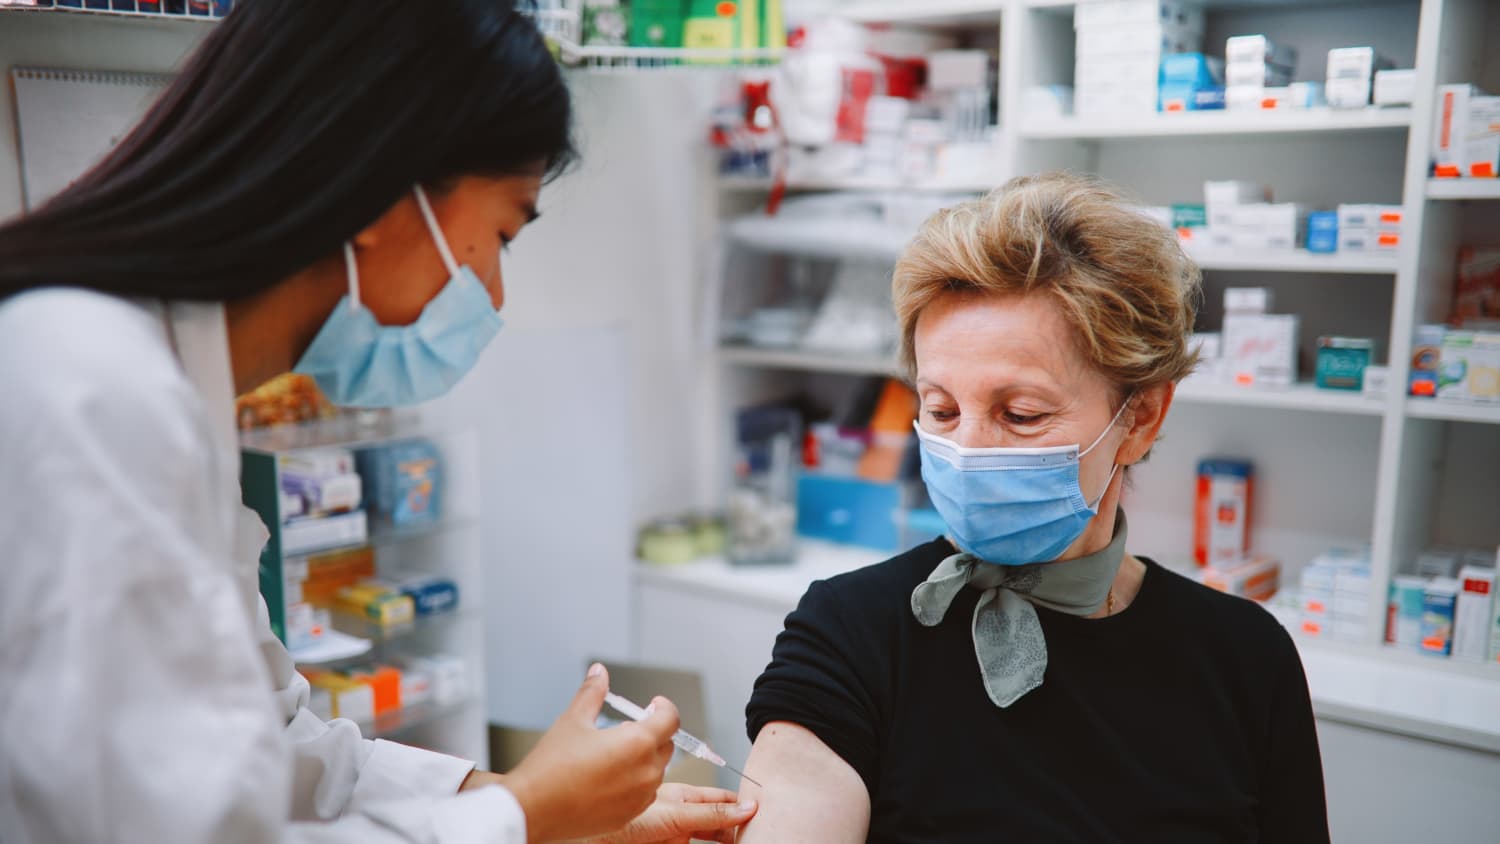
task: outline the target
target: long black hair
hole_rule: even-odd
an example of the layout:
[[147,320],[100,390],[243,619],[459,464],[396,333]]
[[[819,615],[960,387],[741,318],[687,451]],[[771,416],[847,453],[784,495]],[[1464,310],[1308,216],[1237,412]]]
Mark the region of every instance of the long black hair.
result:
[[324,257],[381,215],[417,183],[439,188],[464,175],[513,175],[542,163],[549,178],[574,160],[570,99],[563,77],[532,21],[510,0],[244,0],[211,32],[137,126],[96,166],[41,207],[0,226],[0,298],[42,285],[83,287],[129,297],[226,301],[257,293]]

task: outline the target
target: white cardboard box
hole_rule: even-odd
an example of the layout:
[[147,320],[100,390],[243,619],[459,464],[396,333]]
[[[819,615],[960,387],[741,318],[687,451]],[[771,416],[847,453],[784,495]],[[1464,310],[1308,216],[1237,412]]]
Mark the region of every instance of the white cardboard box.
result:
[[1459,573],[1461,588],[1456,602],[1452,652],[1454,658],[1477,660],[1486,659],[1490,642],[1489,625],[1493,616],[1493,607],[1496,582],[1496,569],[1466,566]]
[[1224,315],[1223,324],[1225,357],[1230,363],[1232,382],[1242,386],[1290,386],[1296,380],[1298,339],[1300,321],[1298,316],[1281,314],[1231,314]]
[[1470,99],[1481,95],[1479,89],[1469,83],[1439,86],[1432,140],[1433,174],[1438,177],[1459,177],[1465,172],[1467,127]]
[[1493,178],[1500,174],[1500,97],[1478,96],[1470,98],[1466,130],[1464,175],[1471,177]]
[[1296,50],[1288,46],[1271,42],[1265,35],[1253,35],[1233,36],[1226,39],[1225,48],[1226,63],[1265,63],[1279,65],[1290,68],[1296,65]]
[[1075,28],[1145,23],[1175,23],[1202,33],[1204,26],[1204,13],[1200,5],[1179,0],[1086,0],[1077,4],[1074,16]]
[[1408,106],[1414,103],[1416,88],[1416,73],[1414,69],[1391,69],[1377,71],[1374,76],[1373,91],[1373,102],[1379,106]]

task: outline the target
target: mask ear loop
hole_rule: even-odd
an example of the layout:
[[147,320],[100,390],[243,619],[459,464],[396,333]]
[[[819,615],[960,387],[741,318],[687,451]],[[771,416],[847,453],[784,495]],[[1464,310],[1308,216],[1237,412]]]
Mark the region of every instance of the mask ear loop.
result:
[[351,310],[357,310],[361,305],[358,272],[356,258],[352,244],[346,241],[343,247],[349,291]]
[[[1125,400],[1117,411],[1109,424],[1090,446],[1080,453],[1079,457],[1086,455],[1094,449],[1115,426],[1124,410],[1130,403],[1134,396],[1132,392]],[[1120,464],[1113,462],[1110,474],[1106,480],[1103,490],[1095,501],[1089,506],[1090,510],[1097,511],[1099,505],[1106,494],[1113,478],[1120,468]]]
[[439,252],[450,278],[456,277],[459,273],[459,269],[451,250],[431,208],[425,190],[418,184],[413,186],[413,191],[420,211]]

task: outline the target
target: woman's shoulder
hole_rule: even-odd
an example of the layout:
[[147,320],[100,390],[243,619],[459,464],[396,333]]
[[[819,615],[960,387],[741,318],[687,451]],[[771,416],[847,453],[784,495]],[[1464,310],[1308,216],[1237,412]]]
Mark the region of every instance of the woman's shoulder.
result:
[[1192,631],[1192,636],[1205,638],[1213,644],[1251,655],[1276,656],[1295,651],[1290,635],[1279,621],[1258,602],[1210,588],[1187,576],[1145,558],[1151,586],[1156,593],[1151,603],[1159,617],[1178,631]]
[[142,304],[103,293],[74,288],[40,288],[0,299],[0,392],[4,405],[19,412],[0,414],[0,424],[8,422],[36,429],[61,421],[76,423],[89,420],[104,425],[163,422],[190,409],[194,395],[170,348],[161,316]]
[[863,617],[885,620],[889,614],[910,616],[910,598],[912,591],[927,578],[942,560],[956,552],[948,541],[940,538],[917,546],[885,561],[813,583],[804,597],[799,610],[852,611]]

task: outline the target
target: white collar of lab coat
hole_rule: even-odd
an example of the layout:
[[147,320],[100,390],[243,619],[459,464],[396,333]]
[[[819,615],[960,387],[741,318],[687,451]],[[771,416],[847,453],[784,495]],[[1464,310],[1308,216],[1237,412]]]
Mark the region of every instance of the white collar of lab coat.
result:
[[165,316],[174,350],[186,376],[198,392],[212,426],[217,449],[234,449],[239,443],[234,409],[235,395],[229,351],[225,309],[222,303],[176,301],[165,304]]

